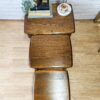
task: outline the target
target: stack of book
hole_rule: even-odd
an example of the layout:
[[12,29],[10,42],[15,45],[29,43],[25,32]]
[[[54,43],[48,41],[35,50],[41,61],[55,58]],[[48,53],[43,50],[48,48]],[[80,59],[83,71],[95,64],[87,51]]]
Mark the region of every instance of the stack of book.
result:
[[48,1],[45,3],[39,2],[42,0],[40,0],[37,5],[38,6],[34,6],[36,7],[30,9],[28,13],[28,18],[48,18],[53,17],[52,11],[52,7],[49,3],[49,1]]

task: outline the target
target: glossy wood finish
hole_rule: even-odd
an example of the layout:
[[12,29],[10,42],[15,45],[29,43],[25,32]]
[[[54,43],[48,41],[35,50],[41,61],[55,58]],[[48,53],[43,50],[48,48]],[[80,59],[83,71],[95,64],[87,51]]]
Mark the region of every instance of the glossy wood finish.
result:
[[68,35],[35,35],[37,36],[32,36],[31,40],[30,51],[30,59],[31,67],[34,68],[45,68],[58,67],[67,68],[72,66],[72,52],[71,45],[70,36]]
[[65,17],[59,16],[56,11],[57,5],[55,5],[57,4],[53,5],[53,9],[54,17],[52,18],[38,18],[28,19],[27,16],[25,17],[24,30],[27,34],[31,35],[30,52],[30,64],[32,68],[35,68],[35,82],[34,89],[35,87],[34,94],[34,100],[69,100],[69,93],[68,78],[67,73],[65,68],[72,67],[72,51],[70,38],[71,34],[75,31],[74,19],[72,10],[71,14]]
[[54,17],[52,18],[38,18],[28,19],[26,15],[24,22],[25,20],[24,29],[25,33],[34,35],[39,34],[70,34],[75,32],[75,27],[74,22],[73,11],[67,16],[66,17],[60,16],[58,14],[56,8],[57,10],[57,6],[55,3],[53,6],[53,13]]
[[69,85],[68,79],[68,75],[67,71],[61,70],[39,70],[35,72],[35,84],[34,88],[35,86],[34,95],[34,100],[69,100],[69,87],[68,83]]

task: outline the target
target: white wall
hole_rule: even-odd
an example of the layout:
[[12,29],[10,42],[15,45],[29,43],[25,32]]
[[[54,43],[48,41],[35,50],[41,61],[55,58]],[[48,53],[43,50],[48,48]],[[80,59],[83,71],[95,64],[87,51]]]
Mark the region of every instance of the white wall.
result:
[[[75,15],[75,19],[94,19],[96,15],[100,10],[100,0],[67,0],[69,4],[70,2],[73,6]],[[23,13],[21,9],[21,0],[0,0],[0,19],[23,19]],[[58,1],[56,0],[50,0],[53,2]]]

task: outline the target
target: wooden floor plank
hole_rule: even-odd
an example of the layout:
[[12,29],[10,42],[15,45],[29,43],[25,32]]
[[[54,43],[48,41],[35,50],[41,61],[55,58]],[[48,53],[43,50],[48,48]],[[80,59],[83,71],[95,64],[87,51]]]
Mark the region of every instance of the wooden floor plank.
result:
[[[34,74],[34,70],[29,66],[29,53],[28,55],[29,50],[29,46],[30,40],[24,32],[24,22],[22,21],[0,21],[0,99],[3,100],[32,100],[32,86],[34,77],[33,72]],[[71,91],[71,100],[100,100],[100,26],[92,22],[94,21],[76,21],[76,33],[72,35],[71,39],[72,43],[73,55],[73,67],[69,69],[68,68],[70,81]]]

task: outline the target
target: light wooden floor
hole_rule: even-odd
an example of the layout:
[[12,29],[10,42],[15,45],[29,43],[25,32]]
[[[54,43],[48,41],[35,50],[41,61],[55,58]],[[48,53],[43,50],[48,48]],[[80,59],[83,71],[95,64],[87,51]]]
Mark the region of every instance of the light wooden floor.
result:
[[[29,68],[29,60],[28,56],[29,48],[29,43],[30,41],[26,34],[24,34],[24,25],[23,21],[0,21],[0,100],[32,100],[32,93],[33,75],[34,69]],[[72,35],[71,41],[72,39],[73,53],[73,60],[74,64],[72,68],[68,69],[69,71],[70,82],[71,88],[71,100],[100,100],[100,26],[96,24],[95,24],[91,21],[76,21],[76,33]]]

